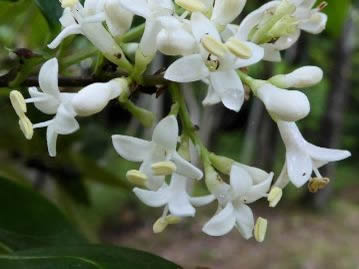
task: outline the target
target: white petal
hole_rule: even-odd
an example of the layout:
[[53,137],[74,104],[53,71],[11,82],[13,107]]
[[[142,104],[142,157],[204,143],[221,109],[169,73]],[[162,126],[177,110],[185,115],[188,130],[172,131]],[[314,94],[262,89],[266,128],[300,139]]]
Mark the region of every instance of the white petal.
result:
[[145,26],[145,30],[140,43],[140,48],[142,52],[145,56],[149,57],[154,55],[157,49],[157,45],[156,44],[157,40],[157,36],[159,33],[161,29],[161,27],[160,23],[156,20],[152,19],[148,19]]
[[184,217],[187,216],[194,216],[195,214],[195,210],[193,206],[192,206],[190,202],[189,197],[186,191],[186,187],[187,179],[184,177],[177,174],[173,174],[170,185],[171,195],[169,203],[169,211],[170,211],[172,215]]
[[234,214],[236,218],[236,226],[239,231],[241,234],[245,239],[249,239],[252,237],[254,225],[254,218],[252,210],[246,205],[244,204],[240,204],[239,206],[234,208]]
[[200,170],[189,162],[184,159],[176,152],[174,152],[171,159],[176,165],[177,169],[176,171],[177,173],[192,179],[200,180],[203,176],[203,174],[201,170]]
[[163,206],[167,204],[170,198],[171,194],[167,185],[165,184],[157,191],[150,191],[138,188],[134,188],[133,191],[140,200],[147,205],[153,207],[159,207]]
[[260,199],[261,198],[265,197],[270,188],[272,180],[273,180],[274,173],[270,173],[266,179],[262,182],[253,186],[244,196],[245,198],[245,203],[252,203]]
[[73,24],[64,28],[61,32],[48,46],[50,49],[54,49],[58,47],[63,40],[68,37],[75,34],[81,34],[81,26],[77,24]]
[[293,147],[287,147],[286,155],[286,159],[288,175],[291,181],[295,186],[300,187],[304,185],[310,178],[312,173],[313,166],[312,165],[312,161],[309,155],[305,152],[300,149]]
[[242,11],[246,3],[246,0],[223,0],[219,1],[215,1],[215,4],[213,10],[212,16],[212,20],[221,25],[226,25],[234,20]]
[[209,73],[208,69],[204,63],[201,54],[195,54],[193,55],[185,56],[177,60],[169,66],[167,70],[164,75],[165,79],[172,81],[185,83],[188,82],[198,81],[208,77]]
[[235,67],[236,69],[246,67],[254,64],[259,62],[259,61],[263,59],[264,55],[264,51],[263,47],[261,47],[251,42],[243,42],[245,45],[251,49],[252,56],[248,59],[244,59],[238,58],[237,59],[235,63]]
[[197,12],[194,12],[191,17],[192,29],[193,34],[197,41],[199,43],[204,35],[209,35],[215,39],[219,41],[221,40],[220,36],[215,26],[206,16],[201,13]]
[[40,87],[43,92],[48,94],[56,98],[57,99],[59,99],[60,93],[58,86],[58,62],[56,58],[52,58],[43,64],[40,70],[39,75],[39,81]]
[[168,116],[160,121],[155,128],[153,133],[152,140],[152,141],[170,151],[174,151],[176,148],[178,140],[178,137],[179,129],[177,120],[175,116],[171,115],[172,116]]
[[275,48],[273,44],[264,44],[260,46],[264,49],[264,55],[263,60],[273,62],[280,62],[281,60],[281,55],[279,51]]
[[56,133],[64,135],[70,134],[76,131],[80,128],[79,124],[75,118],[75,115],[69,111],[69,109],[63,104],[59,106],[56,116],[55,116],[53,125]]
[[223,71],[213,72],[210,74],[210,78],[211,84],[216,93],[220,96],[223,103],[227,108],[238,112],[242,106],[244,101],[244,90],[243,85],[237,73],[233,69],[228,71]]
[[41,98],[41,101],[38,101],[34,102],[35,107],[42,112],[46,114],[56,114],[58,108],[61,101],[57,99],[51,95],[41,92],[35,87],[30,87],[29,89],[29,93],[32,98]]
[[226,207],[208,221],[204,226],[202,230],[205,233],[212,236],[221,236],[226,234],[232,230],[235,224],[236,220],[232,203],[228,203]]
[[284,188],[289,184],[290,180],[288,175],[286,162],[285,162],[282,169],[280,174],[278,178],[273,186],[283,189]]
[[245,169],[251,177],[253,181],[253,184],[257,184],[261,183],[267,179],[269,175],[270,174],[261,169],[254,167],[249,166],[239,163],[235,163],[235,165],[241,167]]
[[305,31],[314,34],[318,34],[322,32],[325,28],[327,23],[328,17],[326,14],[320,12],[316,12],[318,13],[313,14],[313,16],[308,20],[300,24],[300,28]]
[[47,129],[47,134],[46,132],[47,139],[47,143],[49,155],[52,157],[55,157],[57,152],[56,151],[56,146],[58,134],[55,131],[53,126],[51,125],[49,125]]
[[190,203],[197,207],[206,205],[212,202],[216,199],[214,195],[205,195],[207,196],[194,197],[190,197]]
[[152,148],[152,143],[145,140],[144,140],[129,136],[117,135],[113,135],[112,137],[112,141],[115,149],[119,155],[120,155],[124,158],[130,161],[139,162],[144,160],[149,154]]
[[297,42],[300,36],[301,31],[299,29],[292,34],[288,36],[284,36],[278,39],[273,45],[271,44],[265,44],[268,45],[272,45],[275,49],[279,51],[288,49],[289,48],[295,43]]
[[163,176],[156,176],[153,174],[152,165],[153,164],[160,161],[164,161],[165,160],[164,155],[162,156],[157,156],[154,154],[150,153],[147,159],[145,159],[141,165],[139,170],[143,173],[148,177],[148,181],[147,182],[146,187],[151,190],[158,190],[164,183],[165,177]]
[[316,146],[310,143],[306,143],[305,148],[306,152],[311,156],[311,158],[317,161],[333,162],[342,160],[347,158],[351,156],[351,154],[349,151],[345,150],[330,149]]
[[135,14],[142,17],[147,18],[150,16],[151,12],[150,8],[146,0],[120,0],[120,3],[122,6],[130,11]]
[[221,98],[216,92],[211,85],[209,85],[207,95],[205,98],[202,102],[202,104],[206,106],[209,105],[213,105],[218,103],[221,102]]
[[133,13],[124,8],[120,5],[119,4],[119,0],[107,0],[104,7],[106,19],[106,23],[111,33],[114,37],[119,36],[123,34],[130,29],[133,19],[134,16]]
[[70,8],[65,8],[61,17],[59,20],[63,27],[67,27],[71,25],[75,25],[76,23],[76,22],[73,16]]
[[230,184],[233,189],[236,198],[240,197],[249,191],[253,184],[252,178],[250,176],[245,169],[236,165],[233,165],[231,169],[230,176]]

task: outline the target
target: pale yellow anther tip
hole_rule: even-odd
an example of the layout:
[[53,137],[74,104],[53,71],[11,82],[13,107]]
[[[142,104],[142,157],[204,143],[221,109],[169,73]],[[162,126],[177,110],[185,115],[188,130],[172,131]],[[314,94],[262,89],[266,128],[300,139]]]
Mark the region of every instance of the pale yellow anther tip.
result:
[[283,193],[282,189],[277,187],[273,187],[268,195],[268,200],[270,208],[271,207],[276,207],[277,205],[280,201],[282,197]]
[[60,0],[60,1],[62,8],[67,8],[71,7],[70,8],[77,4],[78,2],[78,0]]
[[31,140],[33,136],[34,131],[33,130],[33,125],[29,119],[24,115],[22,115],[19,120],[19,124],[20,128],[24,135],[26,139]]
[[153,163],[151,167],[154,174],[154,175],[159,176],[165,176],[170,175],[177,170],[176,166],[173,162],[169,161],[162,161],[164,162]]
[[198,0],[175,0],[175,3],[179,6],[183,8],[188,11],[193,12],[198,12],[205,13],[207,10],[207,8],[205,4]]
[[267,230],[268,222],[266,219],[259,217],[255,225],[254,232],[254,236],[256,240],[257,241],[261,243],[262,242],[266,239],[265,238]]
[[23,116],[27,111],[27,106],[25,100],[23,96],[19,91],[15,90],[11,91],[9,96],[10,98],[11,103],[16,113],[19,117]]
[[169,223],[168,222],[166,218],[167,217],[163,217],[159,218],[154,224],[153,227],[153,231],[155,234],[162,233],[167,227]]
[[223,57],[228,51],[227,48],[221,41],[217,40],[211,36],[210,35],[206,35],[202,37],[201,42],[202,46],[210,53],[219,57]]
[[234,37],[231,37],[225,44],[225,45],[229,50],[231,53],[240,58],[244,59],[248,59],[252,57],[252,52],[251,50],[245,43]]
[[182,220],[182,218],[177,216],[169,215],[165,217],[167,218],[166,219],[167,223],[172,225],[173,224],[177,224],[181,222]]
[[138,186],[145,187],[147,182],[148,178],[145,174],[137,170],[129,170],[128,172],[127,170],[126,176],[127,180],[131,183]]

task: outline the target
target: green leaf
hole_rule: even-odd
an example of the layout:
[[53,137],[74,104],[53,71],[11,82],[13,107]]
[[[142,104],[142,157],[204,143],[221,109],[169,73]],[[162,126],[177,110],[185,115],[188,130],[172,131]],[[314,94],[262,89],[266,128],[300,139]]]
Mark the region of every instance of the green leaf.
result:
[[35,2],[42,12],[48,23],[51,30],[54,31],[58,30],[60,26],[60,24],[59,20],[62,15],[63,11],[59,0],[35,0]]
[[0,268],[23,269],[46,269],[50,268],[63,269],[68,269],[72,268],[81,269],[164,269],[180,269],[181,267],[171,262],[152,254],[136,250],[111,246],[89,245],[65,247],[56,247],[17,252],[7,256],[0,256]]
[[351,7],[351,0],[342,0],[338,1],[334,0],[330,0],[329,2],[328,0],[328,5],[325,9],[324,11],[328,16],[327,30],[330,35],[336,38],[339,37],[339,36],[343,29],[344,25],[345,22],[348,17],[349,12]]
[[37,193],[26,187],[19,185],[0,176],[0,210],[1,214],[0,223],[0,241],[9,248],[15,250],[19,250],[36,247],[41,247],[54,245],[75,244],[84,243],[85,239],[77,232],[74,229],[59,210],[54,205]]
[[0,0],[0,2],[17,2],[19,0]]

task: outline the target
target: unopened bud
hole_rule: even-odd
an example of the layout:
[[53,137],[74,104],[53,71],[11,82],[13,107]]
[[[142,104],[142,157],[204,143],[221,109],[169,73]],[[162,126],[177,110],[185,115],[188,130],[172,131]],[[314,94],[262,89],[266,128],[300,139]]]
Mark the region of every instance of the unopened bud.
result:
[[10,100],[13,107],[17,115],[20,117],[25,113],[27,112],[27,108],[25,100],[23,96],[19,91],[14,90],[10,92]]
[[206,50],[210,53],[219,57],[223,57],[227,52],[227,48],[221,41],[217,40],[211,36],[210,35],[206,35],[202,37],[201,42],[201,43]]
[[159,218],[154,224],[153,227],[153,231],[155,234],[162,233],[167,227],[169,223],[168,222],[166,218],[167,217],[163,217]]
[[126,177],[129,182],[133,184],[141,187],[145,187],[147,183],[148,179],[148,177],[143,173],[137,170],[130,170],[126,173]]
[[26,139],[31,140],[33,136],[34,131],[33,130],[33,125],[29,119],[24,115],[23,114],[20,118],[19,123],[20,128],[24,135]]
[[252,52],[251,50],[245,43],[234,37],[231,37],[225,44],[228,49],[229,49],[231,53],[240,58],[244,59],[248,59],[252,56]]
[[174,172],[176,171],[176,166],[173,162],[169,161],[165,161],[163,162],[159,162],[152,164],[151,169],[152,167],[152,170],[156,176],[165,176],[170,175]]
[[268,221],[266,219],[259,217],[255,225],[254,232],[255,239],[259,242],[263,242],[265,238],[267,229]]
[[193,12],[198,12],[205,13],[207,10],[208,9],[204,3],[203,3],[199,0],[175,0],[175,3],[179,6],[183,8],[188,11]]
[[216,154],[212,153],[210,155],[211,164],[212,163],[214,167],[222,173],[226,175],[229,175],[231,171],[232,167],[235,162],[235,161],[227,157],[215,155]]
[[272,37],[273,38],[278,38],[284,36],[288,36],[294,33],[298,30],[298,23],[299,23],[295,17],[293,16],[287,15],[283,17],[279,20],[279,21],[275,23],[273,27],[269,30],[268,35]]
[[323,189],[330,183],[330,179],[328,178],[312,178],[308,183],[308,190],[313,193],[315,193],[322,189]]
[[277,187],[273,187],[268,195],[267,200],[268,198],[269,206],[272,207],[276,207],[280,200],[281,200],[283,193],[282,189]]

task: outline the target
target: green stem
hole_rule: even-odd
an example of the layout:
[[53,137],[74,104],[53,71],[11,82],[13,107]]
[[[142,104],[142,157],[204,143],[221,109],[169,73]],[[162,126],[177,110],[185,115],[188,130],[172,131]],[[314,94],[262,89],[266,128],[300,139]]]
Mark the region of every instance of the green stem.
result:
[[90,47],[80,52],[77,52],[72,55],[65,57],[60,63],[60,69],[64,70],[70,66],[78,63],[85,59],[89,58],[95,55],[98,50],[94,47]]
[[130,30],[125,34],[117,39],[116,41],[119,43],[126,43],[136,41],[143,35],[145,27],[145,24],[142,24],[135,27]]

